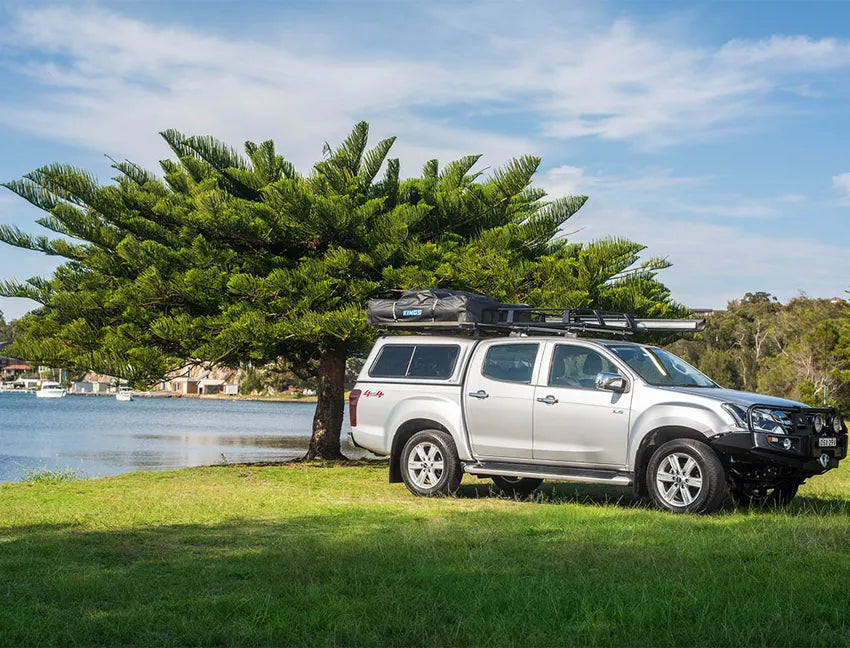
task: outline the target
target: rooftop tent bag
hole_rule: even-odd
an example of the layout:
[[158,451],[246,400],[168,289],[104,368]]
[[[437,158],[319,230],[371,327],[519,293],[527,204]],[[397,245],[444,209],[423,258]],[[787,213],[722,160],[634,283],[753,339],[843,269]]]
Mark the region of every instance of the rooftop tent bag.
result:
[[505,316],[503,311],[504,305],[484,295],[460,291],[441,289],[405,291],[399,299],[373,299],[368,301],[368,320],[370,324],[409,322],[421,322],[474,323],[491,324],[500,322]]

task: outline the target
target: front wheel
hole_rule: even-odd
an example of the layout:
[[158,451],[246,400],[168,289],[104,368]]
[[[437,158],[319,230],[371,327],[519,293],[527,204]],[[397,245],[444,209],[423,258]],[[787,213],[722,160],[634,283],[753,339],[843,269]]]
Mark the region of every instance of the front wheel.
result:
[[425,430],[415,433],[404,445],[400,459],[402,479],[409,490],[414,494],[422,496],[435,496],[452,494],[458,489],[462,476],[462,469],[451,435],[439,430]]
[[538,478],[531,478],[504,476],[499,476],[495,475],[491,477],[496,490],[505,495],[514,497],[527,497],[533,492],[542,484],[543,480]]
[[675,513],[693,513],[708,514],[719,508],[725,498],[727,490],[725,471],[718,457],[708,445],[692,439],[675,439],[660,446],[653,454],[648,465],[646,478],[651,497],[657,506]]

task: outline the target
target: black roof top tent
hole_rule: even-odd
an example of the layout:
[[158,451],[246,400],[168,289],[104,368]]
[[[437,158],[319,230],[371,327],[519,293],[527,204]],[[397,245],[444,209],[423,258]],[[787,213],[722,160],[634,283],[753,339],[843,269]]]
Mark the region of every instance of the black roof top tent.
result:
[[561,334],[586,332],[611,333],[626,335],[650,332],[696,332],[704,330],[705,319],[659,319],[639,318],[627,313],[609,312],[592,309],[538,308],[522,304],[503,304],[483,295],[454,290],[431,289],[406,291],[399,299],[375,299],[368,302],[368,321],[372,327],[390,330],[414,330],[436,332],[469,331],[477,333],[504,334],[514,332],[532,334]]

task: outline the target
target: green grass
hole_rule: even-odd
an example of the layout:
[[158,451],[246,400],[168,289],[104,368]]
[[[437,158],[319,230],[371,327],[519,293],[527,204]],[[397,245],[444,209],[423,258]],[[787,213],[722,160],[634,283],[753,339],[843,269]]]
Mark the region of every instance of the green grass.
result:
[[95,480],[0,485],[0,644],[227,645],[621,645],[639,646],[850,645],[850,465],[811,481],[788,513],[726,512],[709,517],[673,516],[633,503],[625,491],[545,483],[542,495],[525,503],[490,496],[485,482],[469,479],[456,499],[414,499],[401,484],[389,485],[384,465],[345,466],[293,465],[260,467],[226,466],[127,475]]
[[54,483],[84,479],[86,477],[69,467],[56,469],[39,468],[28,470],[24,473],[22,481],[26,483]]

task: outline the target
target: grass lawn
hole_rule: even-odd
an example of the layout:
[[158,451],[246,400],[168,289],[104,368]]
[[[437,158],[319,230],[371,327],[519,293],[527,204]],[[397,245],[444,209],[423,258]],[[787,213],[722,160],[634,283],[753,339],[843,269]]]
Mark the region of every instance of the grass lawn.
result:
[[354,645],[630,645],[637,646],[850,645],[850,463],[806,485],[788,513],[725,512],[709,517],[673,516],[634,504],[627,491],[545,483],[542,495],[526,503],[493,497],[485,482],[467,478],[458,498],[431,500],[413,498],[401,484],[388,484],[383,464],[345,466],[297,465],[265,467],[228,466],[133,474],[96,480],[0,485],[0,645],[92,644],[197,645],[221,644]]

